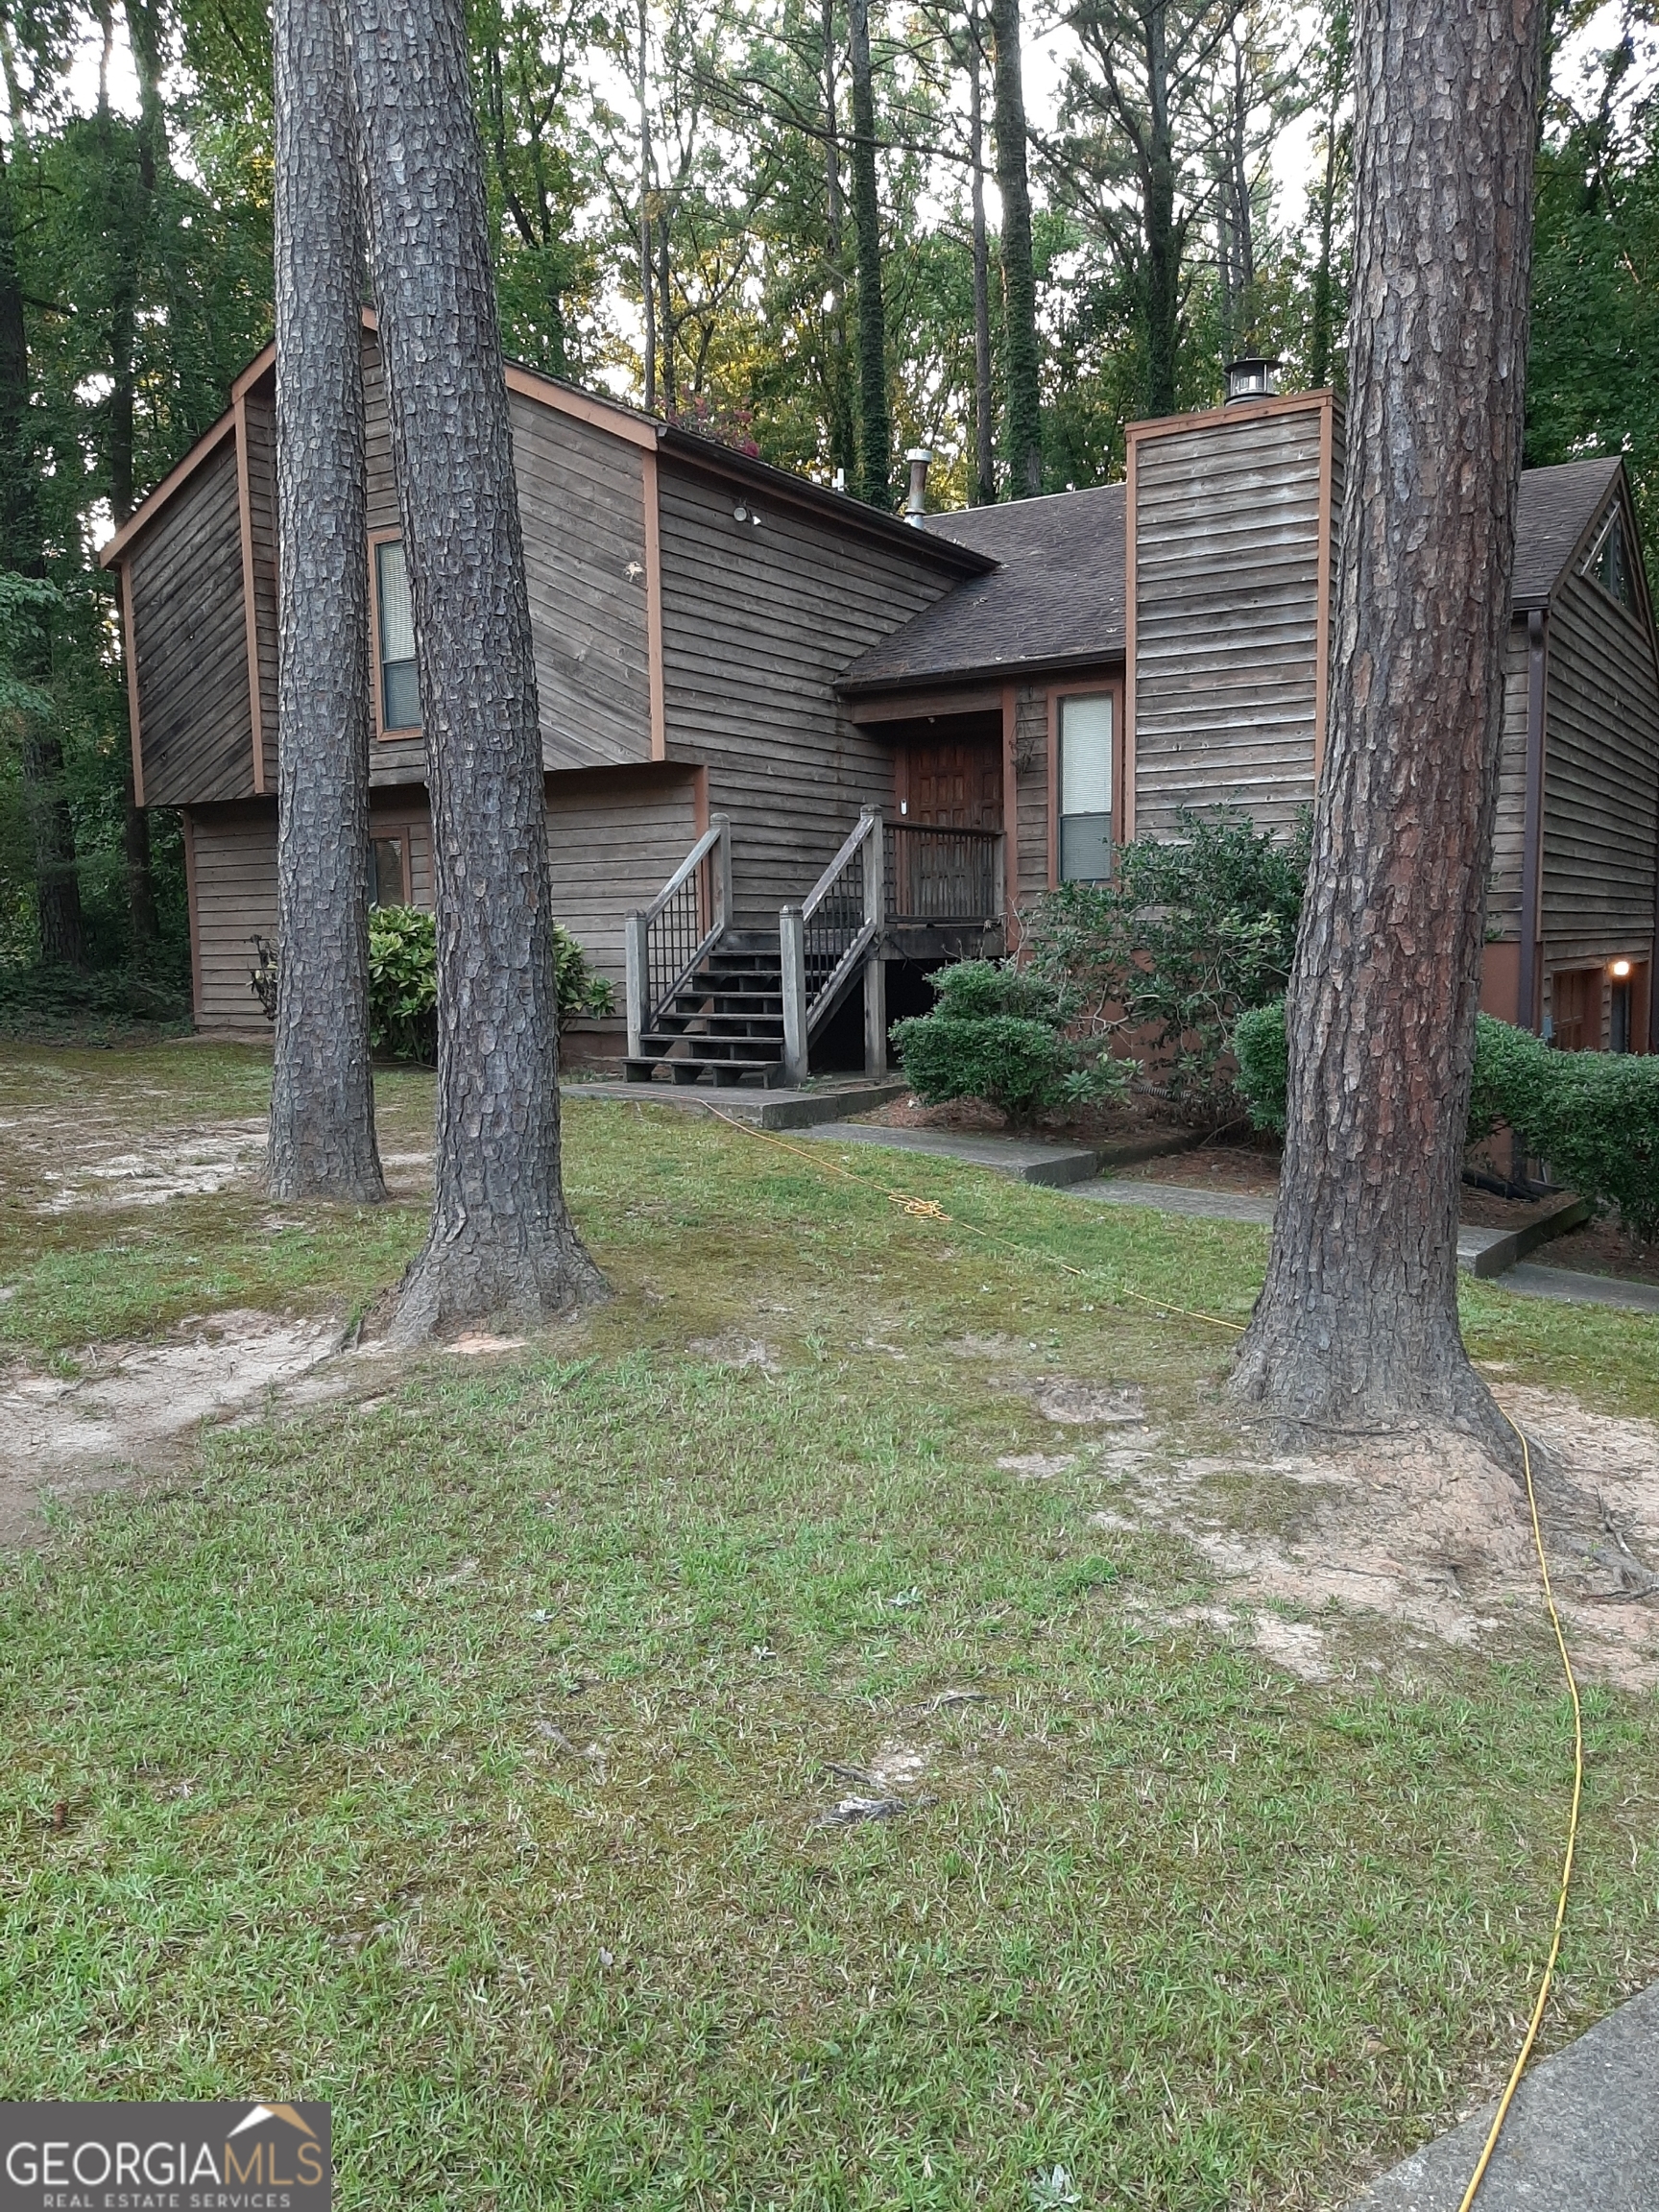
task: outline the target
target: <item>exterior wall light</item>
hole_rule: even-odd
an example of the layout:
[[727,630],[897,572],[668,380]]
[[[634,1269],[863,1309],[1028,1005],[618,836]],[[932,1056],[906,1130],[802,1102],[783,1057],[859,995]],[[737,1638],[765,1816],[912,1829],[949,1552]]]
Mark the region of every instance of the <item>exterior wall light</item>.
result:
[[1628,978],[1632,972],[1632,962],[1626,958],[1615,959],[1611,966],[1611,973],[1614,977],[1620,979]]

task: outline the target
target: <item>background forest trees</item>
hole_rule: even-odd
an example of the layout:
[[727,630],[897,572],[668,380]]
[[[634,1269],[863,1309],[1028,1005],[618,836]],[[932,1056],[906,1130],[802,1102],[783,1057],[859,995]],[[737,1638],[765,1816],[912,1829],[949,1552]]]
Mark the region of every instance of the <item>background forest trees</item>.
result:
[[[1350,223],[1347,0],[1080,0],[1046,11],[1010,0],[471,0],[471,57],[504,339],[510,352],[868,497],[897,498],[907,445],[933,448],[932,496],[945,505],[1102,481],[1120,469],[1126,421],[1216,398],[1224,358],[1251,349],[1283,355],[1290,383],[1341,381]],[[261,0],[0,0],[0,1001],[39,953],[120,978],[126,999],[177,999],[185,967],[182,865],[176,824],[131,808],[119,620],[94,549],[221,411],[231,376],[270,334],[272,308],[270,25]],[[1647,12],[1557,8],[1540,160],[1527,460],[1626,450],[1652,541],[1659,525],[1659,121]],[[1029,240],[1003,205],[1023,168],[1030,204]]]

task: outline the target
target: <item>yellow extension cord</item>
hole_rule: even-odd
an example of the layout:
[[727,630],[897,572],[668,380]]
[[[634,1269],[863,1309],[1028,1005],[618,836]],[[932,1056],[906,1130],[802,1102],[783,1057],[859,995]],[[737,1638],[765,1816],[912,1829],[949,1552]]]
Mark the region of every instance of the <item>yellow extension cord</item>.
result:
[[[1527,1441],[1521,1428],[1498,1407],[1519,1440],[1532,1530],[1548,1614],[1558,1648],[1573,1709],[1575,1737],[1575,1774],[1565,1850],[1550,1950],[1521,2049],[1510,2073],[1478,2163],[1457,2210],[1469,2212],[1491,2159],[1540,2028],[1550,1993],[1561,1943],[1578,1830],[1584,1768],[1582,1715],[1579,1695],[1555,1600],[1544,1544]],[[730,1127],[793,1154],[820,1172],[833,1173],[882,1195],[911,1217],[961,1228],[1023,1260],[1032,1257],[1025,1248],[976,1223],[950,1214],[936,1201],[915,1196],[855,1173],[844,1164],[709,1107],[708,1111]],[[1159,1312],[1194,1320],[1240,1334],[1246,1325],[1148,1296],[1120,1282],[1107,1278],[1113,1289]],[[1061,1271],[1087,1283],[1090,1271],[1046,1255]]]

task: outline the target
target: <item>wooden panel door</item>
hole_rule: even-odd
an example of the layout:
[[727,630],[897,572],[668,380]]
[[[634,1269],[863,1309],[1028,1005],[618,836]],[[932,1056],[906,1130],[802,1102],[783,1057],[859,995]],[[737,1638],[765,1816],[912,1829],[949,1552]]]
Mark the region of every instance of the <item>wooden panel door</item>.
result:
[[901,755],[898,796],[902,805],[902,819],[914,825],[998,831],[1002,830],[1002,766],[1000,751],[994,741],[942,741],[906,747]]

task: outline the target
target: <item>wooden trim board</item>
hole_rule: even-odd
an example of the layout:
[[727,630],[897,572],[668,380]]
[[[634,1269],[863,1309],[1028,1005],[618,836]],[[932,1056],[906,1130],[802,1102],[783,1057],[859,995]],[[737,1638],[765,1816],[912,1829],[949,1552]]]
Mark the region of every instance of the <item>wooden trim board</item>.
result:
[[195,862],[193,815],[189,808],[181,809],[181,821],[186,880],[189,950],[191,965],[192,1010],[194,1022],[200,1022],[203,1017],[202,968],[198,893]]
[[100,567],[108,567],[119,559],[135,536],[153,519],[153,511],[169,499],[235,431],[236,416],[233,408],[228,411],[145,498],[98,554]]
[[1331,394],[1321,394],[1316,593],[1315,673],[1313,745],[1313,788],[1318,791],[1327,743],[1334,517],[1334,408]]
[[665,674],[662,631],[662,588],[658,459],[654,440],[641,457],[649,709],[650,758],[658,762],[666,759]]
[[1002,685],[1000,692],[1003,777],[1004,843],[1004,890],[1006,926],[1011,927],[1018,909],[1019,819],[1017,763],[1017,690],[1011,684]]
[[1126,443],[1125,482],[1125,646],[1122,720],[1123,730],[1122,828],[1120,843],[1132,842],[1136,830],[1136,756],[1135,724],[1137,629],[1137,541],[1138,440],[1133,433],[1142,426],[1131,424]]
[[255,586],[245,396],[240,379],[233,404],[238,517],[244,616],[245,647],[249,686],[252,784],[255,796],[263,796],[266,790],[263,729],[263,708],[258,651],[258,629]]
[[135,805],[142,809],[145,804],[138,680],[136,629],[133,617],[129,565],[123,562],[118,570],[125,671]]

